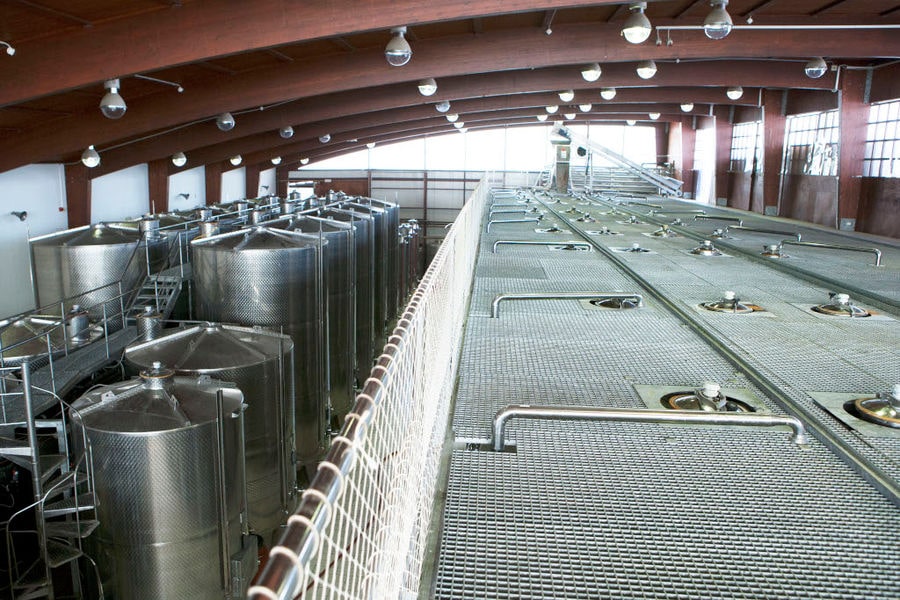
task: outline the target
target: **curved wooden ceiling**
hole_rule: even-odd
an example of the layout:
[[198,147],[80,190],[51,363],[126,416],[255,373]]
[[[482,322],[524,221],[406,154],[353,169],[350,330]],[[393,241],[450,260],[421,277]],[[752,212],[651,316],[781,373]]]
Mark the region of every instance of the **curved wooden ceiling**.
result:
[[[101,153],[102,163],[91,176],[185,152],[190,160],[184,168],[219,162],[240,152],[248,165],[281,155],[289,165],[306,155],[314,159],[358,149],[368,142],[411,138],[453,130],[433,104],[446,99],[470,128],[527,124],[548,104],[561,104],[555,92],[574,88],[577,97],[568,106],[591,102],[593,109],[578,120],[615,121],[646,118],[648,112],[662,112],[661,122],[685,119],[678,104],[693,101],[695,115],[707,115],[716,105],[757,106],[763,88],[796,90],[833,99],[837,73],[811,80],[802,73],[806,60],[822,55],[832,64],[873,67],[870,90],[873,100],[900,96],[900,68],[890,63],[900,56],[900,33],[897,29],[779,30],[740,28],[721,41],[708,40],[700,30],[656,31],[644,44],[630,45],[619,35],[629,4],[602,0],[444,0],[439,3],[404,0],[291,1],[157,0],[5,0],[0,23],[0,38],[16,47],[15,56],[0,55],[0,101],[1,171],[36,162],[77,162],[82,150],[92,143]],[[900,25],[900,0],[732,0],[727,8],[737,25]],[[699,26],[710,9],[708,0],[651,1],[646,12],[654,26]],[[407,24],[414,57],[403,67],[389,67],[382,53],[391,27]],[[98,109],[105,79],[118,77],[128,109],[123,119],[105,119]],[[655,59],[658,75],[645,82],[634,73],[637,60]],[[598,82],[586,83],[580,76],[581,65],[597,61],[604,71]],[[425,98],[418,93],[415,82],[427,76],[438,80],[438,94]],[[227,111],[234,113],[238,126],[226,133],[215,128],[215,115]],[[185,91],[135,77],[135,73],[180,83]],[[734,102],[725,97],[726,86],[743,85],[744,97]],[[599,99],[602,86],[619,90],[612,102]],[[293,138],[281,139],[277,129],[290,124],[295,130]],[[328,145],[317,140],[324,132],[333,135]]]

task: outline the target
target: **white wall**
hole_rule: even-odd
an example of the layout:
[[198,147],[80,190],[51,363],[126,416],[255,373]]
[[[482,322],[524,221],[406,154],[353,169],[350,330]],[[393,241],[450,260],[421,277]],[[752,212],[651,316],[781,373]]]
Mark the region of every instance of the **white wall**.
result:
[[245,182],[246,176],[245,167],[224,172],[222,175],[221,186],[221,202],[228,202],[246,198],[246,186]]
[[131,217],[139,217],[150,211],[148,167],[146,163],[114,172],[91,180],[91,223],[120,220]]
[[[261,170],[259,178],[260,195],[277,194],[276,170],[274,167],[269,169]],[[268,186],[268,190],[262,190],[263,186]]]
[[[205,204],[205,168],[201,166],[169,175],[168,186],[168,199],[170,211],[191,209]],[[189,194],[189,198],[179,197],[179,194]]]

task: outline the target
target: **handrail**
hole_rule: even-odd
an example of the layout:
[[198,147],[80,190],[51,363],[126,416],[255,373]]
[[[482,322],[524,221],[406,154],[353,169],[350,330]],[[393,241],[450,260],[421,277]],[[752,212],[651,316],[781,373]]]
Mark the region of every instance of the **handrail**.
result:
[[739,217],[720,216],[712,215],[702,214],[700,215],[696,215],[693,220],[694,222],[698,219],[710,220],[723,221],[728,221],[737,222],[739,227],[743,225],[743,219]]
[[538,209],[530,207],[521,207],[523,208],[513,209],[491,210],[489,212],[489,218],[492,218],[496,214],[519,214],[536,213]]
[[762,228],[740,225],[735,225],[731,226],[727,226],[724,230],[726,234],[731,230],[746,231],[757,233],[764,233],[778,235],[788,235],[796,237],[799,242],[802,238],[802,234],[798,232],[792,232]]
[[762,427],[789,426],[792,430],[791,441],[800,446],[807,445],[809,441],[804,424],[796,417],[772,415],[756,413],[740,413],[670,410],[659,411],[638,409],[556,406],[508,405],[497,412],[493,418],[491,446],[496,451],[502,451],[504,445],[505,423],[512,418],[573,420],[592,420],[649,423],[668,423]]
[[492,224],[507,223],[518,223],[535,222],[539,222],[543,219],[542,215],[534,218],[514,219],[489,220],[486,231],[490,232]]
[[861,252],[868,253],[874,253],[876,257],[874,266],[878,267],[882,266],[881,262],[882,258],[882,251],[877,248],[867,248],[843,245],[804,241],[782,240],[779,244],[779,253],[783,245],[789,245],[800,246],[824,249],[830,249]]
[[492,252],[497,253],[498,246],[503,245],[524,245],[547,246],[562,246],[585,247],[589,250],[593,250],[591,244],[572,240],[568,241],[536,241],[514,240],[497,240],[492,247]]
[[564,292],[517,293],[501,294],[494,297],[491,306],[491,318],[499,318],[499,306],[502,301],[509,300],[535,300],[558,299],[636,299],[638,308],[643,306],[643,295],[635,293],[605,292]]

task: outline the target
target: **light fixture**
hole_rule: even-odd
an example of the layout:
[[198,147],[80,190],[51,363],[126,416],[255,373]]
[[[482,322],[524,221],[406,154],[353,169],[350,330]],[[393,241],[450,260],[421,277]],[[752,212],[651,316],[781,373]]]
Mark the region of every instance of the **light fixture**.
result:
[[462,128],[459,128],[458,131],[459,133],[463,133],[463,134],[467,132],[468,130],[467,126]]
[[456,121],[459,117],[459,115],[455,113],[453,113],[445,115],[445,118],[451,123]]
[[707,37],[714,40],[722,39],[730,33],[733,27],[732,19],[725,8],[728,4],[728,0],[711,0],[710,4],[714,9],[707,15],[702,26]]
[[182,152],[176,152],[171,158],[173,165],[177,167],[183,167],[187,163],[187,159],[186,155]]
[[439,113],[447,113],[450,109],[451,105],[448,100],[444,100],[434,105],[436,109]]
[[16,52],[16,50],[12,45],[7,42],[3,41],[0,41],[0,46],[5,46],[6,48],[6,53],[10,56],[14,56]]
[[180,83],[140,74],[134,74],[133,77],[144,80],[175,87],[178,93],[184,93],[184,87]]
[[373,150],[376,146],[376,142],[370,142],[366,144],[366,147],[371,150],[372,148]]
[[558,95],[561,101],[565,102],[569,102],[573,100],[575,95],[573,90],[558,91]]
[[279,156],[277,156],[272,158],[271,157],[270,162],[274,165],[280,165],[283,159]]
[[548,119],[548,115],[546,114],[540,114],[536,115],[537,120],[543,122],[547,120]]
[[648,60],[639,62],[636,68],[636,71],[639,77],[646,80],[653,78],[657,71],[657,67],[654,60]]
[[239,154],[229,158],[229,162],[234,166],[239,166],[242,162],[242,156]]
[[565,119],[570,121],[575,119],[578,115],[574,112],[570,112],[568,113],[564,113],[564,115]]
[[324,144],[328,143],[331,139],[331,135],[327,133],[318,138],[321,143]]
[[652,112],[648,113],[648,115],[651,120],[657,120],[660,118],[661,114],[657,112]]
[[235,127],[235,120],[233,116],[228,111],[219,115],[216,119],[216,127],[222,131],[229,131]]
[[680,105],[680,107],[681,111],[686,113],[691,112],[694,108],[694,103],[690,102],[685,102]]
[[581,70],[581,75],[584,80],[588,82],[594,82],[598,80],[602,74],[602,70],[599,64],[595,62],[587,65],[583,66]]
[[804,71],[807,77],[815,79],[821,78],[828,71],[828,65],[822,57],[816,57],[807,62],[805,66]]
[[122,97],[118,92],[120,85],[119,79],[112,79],[105,81],[104,87],[108,91],[102,98],[99,106],[101,111],[104,116],[110,119],[119,119],[124,115],[127,109],[126,103]]
[[628,119],[630,120],[626,120],[626,124],[629,126],[633,126],[637,123],[636,122],[635,120]]
[[301,165],[305,165],[309,163],[310,159],[307,157],[305,157],[300,159],[300,163]]
[[454,122],[453,125],[455,128],[460,129],[464,127],[465,123],[462,121],[456,121],[458,122]]
[[279,132],[280,137],[286,139],[291,138],[294,134],[293,126],[289,126],[280,127]]
[[424,96],[430,96],[435,94],[437,90],[437,84],[434,78],[427,78],[419,81],[417,85],[420,94]]
[[85,149],[81,156],[81,161],[86,167],[91,168],[97,167],[100,163],[101,159],[99,153],[95,149],[93,145],[89,145],[87,149]]
[[631,13],[625,22],[621,31],[621,35],[629,42],[633,44],[639,44],[647,40],[651,33],[652,29],[651,23],[644,13],[647,6],[647,2],[634,2],[629,7]]
[[600,92],[600,96],[605,100],[611,100],[615,98],[617,92],[615,88],[602,88]]
[[549,114],[555,114],[558,110],[559,107],[556,105],[550,105],[545,107],[545,111]]
[[736,100],[740,99],[743,95],[743,91],[742,87],[738,86],[735,86],[727,88],[726,93],[727,97],[732,100]]
[[384,53],[387,61],[391,66],[402,66],[408,63],[412,55],[412,51],[408,41],[404,38],[407,28],[403,26],[390,29],[393,36],[386,45]]
[[579,104],[578,107],[582,112],[590,112],[592,109],[592,104],[586,103],[584,104]]

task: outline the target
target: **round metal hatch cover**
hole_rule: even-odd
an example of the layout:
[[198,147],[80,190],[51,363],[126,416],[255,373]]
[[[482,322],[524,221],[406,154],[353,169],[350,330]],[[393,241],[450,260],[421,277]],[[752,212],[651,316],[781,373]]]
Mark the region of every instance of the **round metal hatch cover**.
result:
[[638,298],[596,298],[588,301],[591,305],[602,308],[617,309],[628,309],[639,308],[640,304]]
[[738,314],[749,314],[762,309],[755,305],[750,305],[742,303],[738,300],[718,300],[720,301],[701,303],[700,306],[704,309],[715,312],[720,312]]
[[[698,395],[696,391],[681,391],[664,395],[661,399],[661,402],[665,408],[674,410],[713,411],[708,406],[704,408],[706,404]],[[754,408],[742,400],[720,394],[715,412],[755,412]]]
[[900,429],[900,410],[889,398],[879,397],[871,397],[867,398],[859,398],[849,403],[848,412],[864,420],[880,425]]

